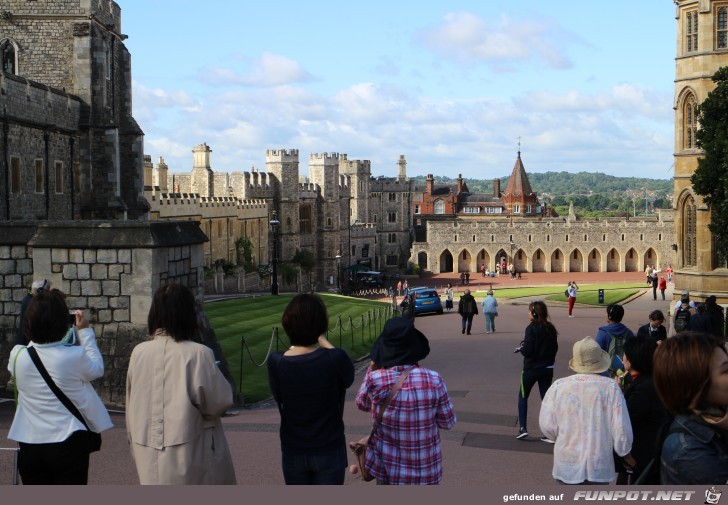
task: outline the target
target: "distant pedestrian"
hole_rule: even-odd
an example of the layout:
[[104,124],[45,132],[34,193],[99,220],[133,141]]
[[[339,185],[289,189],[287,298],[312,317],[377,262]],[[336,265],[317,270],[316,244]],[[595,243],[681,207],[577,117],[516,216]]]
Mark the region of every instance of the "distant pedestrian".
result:
[[409,287],[407,279],[406,278],[403,282],[402,286],[404,294],[409,294]]
[[451,283],[448,283],[445,292],[446,300],[445,307],[448,313],[452,310],[453,306],[453,299],[454,295]]
[[706,309],[706,313],[708,313],[711,319],[711,333],[723,341],[725,337],[725,316],[724,309],[716,303],[716,295],[712,295],[707,298],[705,303]]
[[485,318],[486,326],[486,334],[495,333],[495,319],[498,315],[497,309],[498,303],[495,297],[492,289],[489,289],[485,298],[483,299],[482,304],[483,313]]
[[[548,312],[546,304],[540,301],[534,301],[529,306],[529,318],[530,324],[526,327],[524,340],[515,350],[523,355],[523,369],[521,375],[518,398],[519,431],[516,438],[520,440],[529,436],[527,428],[527,418],[528,398],[534,385],[538,383],[541,399],[543,399],[552,382],[555,359],[558,350],[557,331],[553,324],[548,320]],[[543,437],[542,441],[553,443],[551,439]]]
[[465,285],[468,286],[469,286],[470,282],[470,274],[471,273],[467,272],[465,274]]
[[652,285],[653,296],[653,300],[656,301],[657,299],[657,292],[659,280],[656,272],[650,275],[650,281]]
[[664,276],[661,276],[659,282],[658,287],[661,293],[662,299],[664,302],[665,300],[665,292],[667,288],[667,281]]
[[501,265],[501,274],[506,274],[507,266],[507,264],[505,256],[502,258]]
[[402,281],[398,281],[397,286],[397,295],[400,296],[402,295]]
[[460,277],[460,285],[464,286],[465,284],[465,273],[463,272],[461,272]]
[[476,302],[469,289],[466,289],[459,302],[458,312],[461,316],[462,328],[462,333],[470,335],[472,325],[473,317],[478,314],[477,302]]
[[672,283],[673,270],[670,264],[669,263],[666,269],[665,268],[665,273],[666,273],[668,277],[667,280],[668,283]]
[[650,265],[647,265],[645,269],[646,282],[647,284],[651,284],[651,280],[652,268]]
[[659,310],[654,310],[649,315],[649,321],[647,324],[640,326],[635,336],[639,338],[641,337],[653,339],[658,345],[667,338],[667,331],[663,324],[665,320],[663,312]]
[[568,314],[570,318],[573,317],[573,307],[574,307],[578,292],[578,284],[574,281],[570,281],[567,288],[568,304]]
[[414,302],[412,298],[412,294],[405,294],[403,299],[400,305],[402,309],[402,317],[409,319],[415,319],[415,309]]
[[486,269],[485,264],[481,264],[480,270],[482,274],[482,277],[485,277],[486,275]]

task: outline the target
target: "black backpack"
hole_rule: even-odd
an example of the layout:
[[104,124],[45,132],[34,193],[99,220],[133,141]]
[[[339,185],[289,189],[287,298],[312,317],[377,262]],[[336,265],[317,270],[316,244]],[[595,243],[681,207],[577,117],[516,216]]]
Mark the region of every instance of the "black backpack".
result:
[[688,328],[691,316],[689,307],[686,303],[679,308],[674,317],[674,324],[675,332],[679,333],[687,330]]

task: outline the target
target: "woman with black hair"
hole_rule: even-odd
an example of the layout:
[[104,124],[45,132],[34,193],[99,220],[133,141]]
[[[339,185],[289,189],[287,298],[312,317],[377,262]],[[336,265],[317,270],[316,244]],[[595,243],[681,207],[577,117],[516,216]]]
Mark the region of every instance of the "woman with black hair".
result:
[[199,343],[199,331],[195,297],[188,288],[178,284],[165,284],[156,290],[148,316],[148,328],[150,340],[139,344],[133,349],[129,363],[126,388],[126,423],[131,452],[141,484],[203,484],[207,485],[236,484],[236,479],[230,451],[222,428],[221,417],[232,404],[232,389],[217,365],[211,349]]
[[[555,327],[548,319],[548,310],[546,304],[541,301],[533,301],[528,308],[528,315],[530,322],[525,331],[525,338],[514,352],[521,353],[524,357],[518,396],[519,431],[516,438],[521,439],[528,437],[527,422],[528,397],[533,386],[538,382],[540,397],[544,397],[553,380],[553,370],[558,347],[557,339],[558,333]],[[541,441],[554,443],[547,438],[542,436]]]
[[299,294],[293,298],[283,313],[282,324],[290,340],[291,347],[284,353],[273,353],[268,359],[268,374],[271,391],[278,405],[281,418],[280,433],[283,475],[286,485],[343,485],[347,463],[343,416],[346,389],[354,382],[354,365],[345,351],[334,347],[326,338],[329,322],[326,307],[321,298],[313,294]]
[[[73,312],[73,325],[69,319],[69,312],[63,294],[57,290],[48,291],[41,289],[31,298],[24,316],[24,336],[29,342],[28,346],[17,345],[11,350],[8,366],[17,389],[17,409],[7,438],[19,442],[19,471],[23,484],[53,485],[58,484],[84,485],[88,482],[89,450],[85,442],[87,427],[97,433],[110,429],[113,425],[106,409],[90,382],[104,375],[104,363],[92,329],[80,309]],[[49,378],[83,418],[86,424],[76,417],[54,392],[41,374],[41,368],[47,371]],[[36,356],[40,366],[35,362]]]

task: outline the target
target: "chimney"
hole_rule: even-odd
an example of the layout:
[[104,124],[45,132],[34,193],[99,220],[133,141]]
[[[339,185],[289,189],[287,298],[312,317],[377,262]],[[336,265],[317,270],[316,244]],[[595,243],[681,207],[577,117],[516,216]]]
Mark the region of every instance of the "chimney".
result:
[[432,174],[428,174],[426,180],[426,193],[430,195],[432,195],[434,191],[434,177]]
[[459,174],[458,177],[457,193],[458,195],[462,194],[462,189],[463,183],[462,174]]
[[494,195],[496,198],[500,198],[501,194],[501,183],[500,179],[496,178],[495,180],[494,178]]

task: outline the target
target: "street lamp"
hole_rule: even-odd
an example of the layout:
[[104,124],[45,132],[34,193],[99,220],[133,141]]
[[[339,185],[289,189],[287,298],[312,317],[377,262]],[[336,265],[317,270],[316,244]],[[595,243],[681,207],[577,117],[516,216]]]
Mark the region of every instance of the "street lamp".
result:
[[341,281],[340,277],[341,271],[341,266],[340,266],[342,255],[341,257],[340,251],[338,251],[336,257],[335,256],[337,263],[337,292],[341,292]]
[[514,256],[514,249],[518,247],[517,246],[511,239],[510,243],[511,255],[511,259],[510,263],[513,264],[515,259]]
[[278,260],[277,253],[278,231],[280,222],[277,218],[277,213],[274,209],[272,213],[272,217],[269,223],[270,229],[273,234],[273,243],[272,266],[272,276],[271,295],[279,295],[279,290],[277,274],[277,262]]

